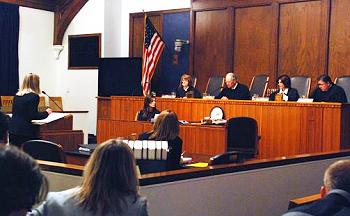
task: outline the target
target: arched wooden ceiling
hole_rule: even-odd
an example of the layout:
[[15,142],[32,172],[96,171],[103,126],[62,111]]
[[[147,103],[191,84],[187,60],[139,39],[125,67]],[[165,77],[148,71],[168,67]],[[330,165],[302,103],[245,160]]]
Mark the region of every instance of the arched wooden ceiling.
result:
[[54,32],[53,39],[54,37],[53,44],[56,45],[61,45],[65,31],[75,16],[85,4],[89,0],[0,0],[0,2],[15,4],[21,6],[50,11],[55,12],[54,25]]

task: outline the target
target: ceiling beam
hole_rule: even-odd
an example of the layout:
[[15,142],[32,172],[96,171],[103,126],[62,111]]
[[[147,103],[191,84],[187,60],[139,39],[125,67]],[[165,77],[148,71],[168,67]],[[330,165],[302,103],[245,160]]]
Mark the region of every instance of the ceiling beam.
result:
[[66,30],[73,19],[80,10],[86,3],[89,0],[64,0],[59,2],[56,6],[55,14],[54,19],[54,45],[62,45],[63,37]]
[[54,12],[57,2],[57,0],[0,0],[0,2],[14,4],[21,6],[26,7],[50,11]]

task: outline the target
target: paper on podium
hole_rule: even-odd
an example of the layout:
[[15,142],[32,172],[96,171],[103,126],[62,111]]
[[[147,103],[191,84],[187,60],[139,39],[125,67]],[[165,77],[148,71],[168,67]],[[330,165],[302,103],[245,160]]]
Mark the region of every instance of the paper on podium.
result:
[[64,113],[51,113],[47,118],[40,120],[32,120],[32,123],[35,125],[41,125],[49,123],[59,119],[63,118],[68,115],[70,114]]

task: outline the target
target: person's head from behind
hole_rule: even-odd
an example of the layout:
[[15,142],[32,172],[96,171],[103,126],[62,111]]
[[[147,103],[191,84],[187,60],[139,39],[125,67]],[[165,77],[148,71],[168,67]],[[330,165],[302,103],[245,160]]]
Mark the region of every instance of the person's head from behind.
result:
[[165,110],[160,113],[155,122],[152,135],[151,134],[150,139],[161,140],[172,140],[176,138],[179,134],[179,122],[176,113],[170,110]]
[[32,92],[38,94],[40,94],[41,93],[40,88],[40,79],[38,75],[32,73],[28,73],[24,78],[20,89],[17,93],[17,95],[21,96],[28,93]]
[[109,140],[97,146],[84,169],[83,180],[80,191],[77,195],[78,200],[84,209],[91,211],[95,213],[99,211],[102,216],[108,212],[112,212],[117,215],[123,210],[123,197],[131,195],[132,196],[138,197],[138,182],[135,159],[131,150],[128,145],[119,140]]
[[144,99],[144,109],[146,110],[156,108],[156,101],[155,97],[150,96],[152,95],[147,95]]
[[30,156],[13,146],[0,146],[0,200],[1,206],[0,211],[0,215],[26,215],[26,212],[31,209],[33,205],[45,199],[48,191],[48,183],[46,178],[41,172],[38,164]]
[[227,87],[228,88],[232,88],[236,85],[238,78],[236,74],[232,73],[227,73],[225,77],[225,83]]
[[283,90],[289,88],[291,88],[291,80],[289,76],[287,75],[282,75],[278,77],[276,81],[276,85],[277,83],[278,88]]
[[318,83],[318,87],[322,90],[320,91],[327,91],[331,86],[333,84],[331,79],[330,76],[326,75],[322,75],[317,78]]
[[3,113],[1,111],[0,114],[0,144],[6,144],[8,139],[8,133],[9,121],[9,117]]
[[336,189],[340,189],[346,191],[350,194],[350,160],[340,160],[330,165],[327,169],[324,175],[324,185],[321,189],[321,196],[324,197],[330,191]]
[[193,86],[193,81],[191,76],[187,74],[183,74],[181,77],[181,82],[179,87],[188,87]]

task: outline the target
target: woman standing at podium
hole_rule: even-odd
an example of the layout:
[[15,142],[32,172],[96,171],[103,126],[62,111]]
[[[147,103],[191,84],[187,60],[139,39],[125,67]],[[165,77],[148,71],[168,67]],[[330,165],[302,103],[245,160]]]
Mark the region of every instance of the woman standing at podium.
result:
[[10,122],[9,129],[9,138],[10,144],[15,145],[18,147],[21,147],[22,143],[27,142],[26,141],[38,138],[38,132],[36,127],[32,124],[31,120],[37,120],[46,118],[50,114],[52,113],[52,110],[48,108],[43,112],[38,112],[39,99],[40,89],[40,80],[39,76],[35,74],[30,73],[25,76],[21,87],[14,98],[12,110],[12,118]]

